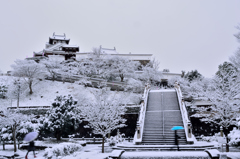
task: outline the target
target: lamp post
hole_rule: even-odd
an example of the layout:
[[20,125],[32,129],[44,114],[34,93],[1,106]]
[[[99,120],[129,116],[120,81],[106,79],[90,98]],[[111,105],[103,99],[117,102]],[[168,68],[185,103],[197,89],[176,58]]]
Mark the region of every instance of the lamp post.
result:
[[221,125],[220,129],[221,137],[223,137],[223,127]]

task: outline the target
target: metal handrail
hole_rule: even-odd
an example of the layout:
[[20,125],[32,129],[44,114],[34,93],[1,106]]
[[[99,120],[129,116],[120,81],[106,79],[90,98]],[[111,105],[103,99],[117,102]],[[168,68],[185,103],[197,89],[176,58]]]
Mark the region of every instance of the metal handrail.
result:
[[177,94],[179,104],[182,117],[184,126],[185,133],[187,141],[187,142],[192,143],[193,143],[193,136],[192,138],[193,134],[192,136],[191,125],[190,120],[189,120],[187,111],[184,103],[182,99],[182,93],[180,87],[178,83],[175,83],[175,87]]
[[163,113],[163,137],[164,135],[164,110],[162,111]]
[[148,100],[148,95],[150,88],[149,84],[146,84],[144,92],[143,97],[142,96],[143,102],[141,104],[141,109],[139,115],[139,117],[137,123],[137,127],[134,137],[134,143],[138,143],[142,142],[143,130],[144,126],[145,118],[146,109]]
[[161,93],[161,102],[163,110],[162,108],[162,113],[163,117],[162,115],[163,121],[163,125],[162,123],[163,127],[163,137],[164,135],[164,114],[163,101],[163,93]]

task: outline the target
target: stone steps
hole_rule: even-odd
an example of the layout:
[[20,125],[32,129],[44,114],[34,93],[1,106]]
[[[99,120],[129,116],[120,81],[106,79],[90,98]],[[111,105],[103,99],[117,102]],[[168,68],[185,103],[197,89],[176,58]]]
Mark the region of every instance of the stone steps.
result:
[[[149,145],[162,145],[169,144],[167,145],[175,144],[175,132],[170,129],[174,126],[183,126],[183,124],[180,110],[179,109],[177,97],[176,92],[149,92],[148,103],[145,118],[143,136],[142,140],[142,144]],[[179,144],[186,144],[185,130],[178,130],[177,133],[181,138],[179,140]]]

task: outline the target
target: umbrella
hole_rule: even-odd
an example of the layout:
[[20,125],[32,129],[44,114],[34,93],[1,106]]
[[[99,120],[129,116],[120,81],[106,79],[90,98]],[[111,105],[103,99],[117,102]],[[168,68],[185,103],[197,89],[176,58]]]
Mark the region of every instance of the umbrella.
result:
[[29,142],[33,141],[34,140],[38,137],[38,132],[32,132],[28,133],[24,138],[24,141]]
[[175,126],[170,129],[172,130],[176,130],[185,129],[181,126]]

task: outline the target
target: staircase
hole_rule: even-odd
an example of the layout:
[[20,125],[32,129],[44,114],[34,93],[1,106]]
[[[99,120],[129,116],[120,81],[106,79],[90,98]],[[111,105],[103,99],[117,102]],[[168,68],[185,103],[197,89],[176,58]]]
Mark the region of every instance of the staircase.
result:
[[[145,121],[143,133],[142,144],[149,145],[175,145],[175,136],[174,131],[170,130],[174,126],[180,126],[184,127],[183,124],[181,113],[179,107],[177,96],[177,94],[175,90],[153,90],[149,92],[148,99],[147,107],[145,117]],[[186,138],[184,130],[177,130],[177,134],[182,138],[178,139],[179,140],[179,144],[182,145],[187,144]]]

